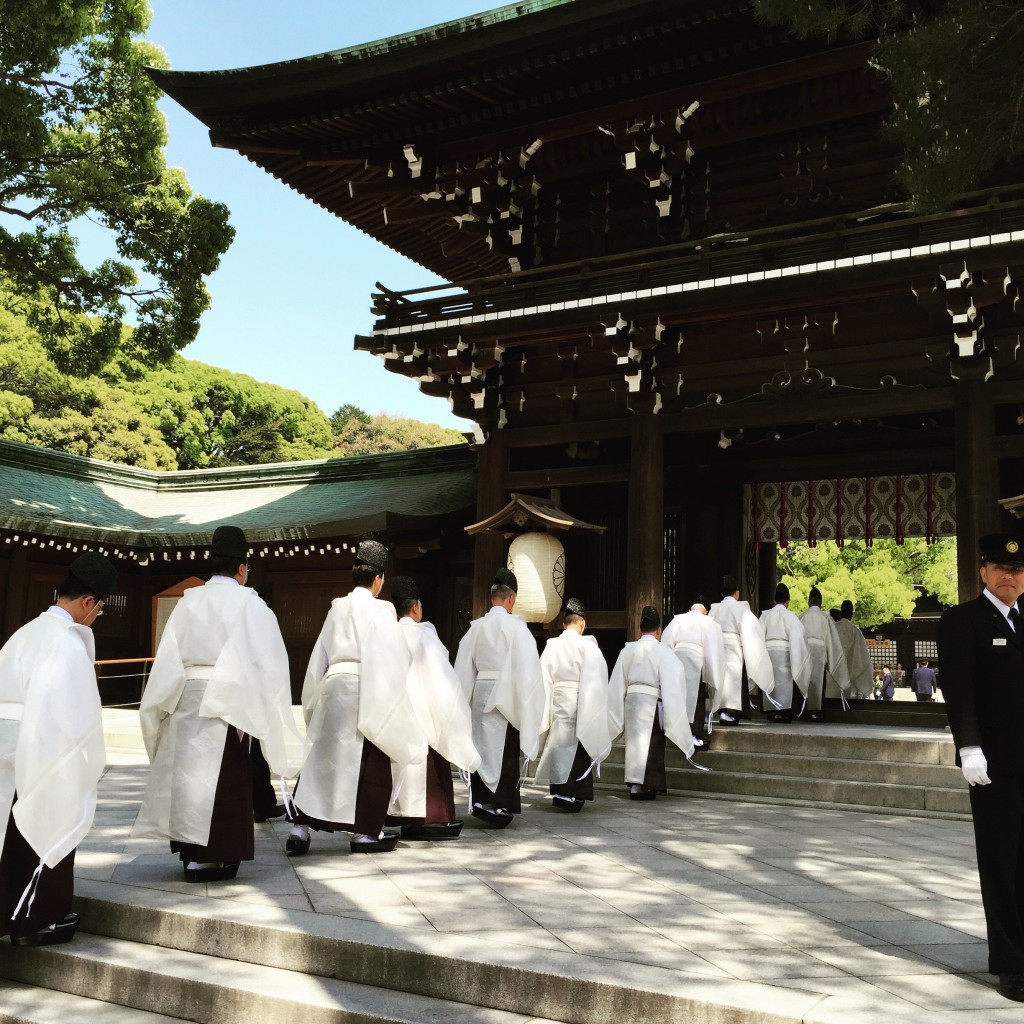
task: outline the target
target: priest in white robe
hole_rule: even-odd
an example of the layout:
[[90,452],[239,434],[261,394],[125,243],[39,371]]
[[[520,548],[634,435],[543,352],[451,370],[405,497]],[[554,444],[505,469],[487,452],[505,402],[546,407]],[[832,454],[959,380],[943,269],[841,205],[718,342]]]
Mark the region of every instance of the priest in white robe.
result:
[[822,721],[824,716],[823,707],[823,697],[827,689],[830,696],[837,696],[848,689],[849,681],[845,657],[837,626],[830,615],[822,610],[822,594],[816,586],[811,586],[808,597],[808,609],[799,616],[804,629],[810,660],[810,668],[805,699],[806,714],[811,721]]
[[[675,615],[662,632],[662,643],[672,651],[682,664],[686,686],[687,713],[692,729],[698,726],[695,719],[701,683],[706,691],[705,708],[713,708],[722,684],[725,657],[723,635],[721,625],[709,616],[703,601],[696,601],[687,612]],[[698,731],[704,730],[702,722]]]
[[720,602],[713,604],[707,614],[722,627],[725,658],[721,688],[716,696],[712,711],[719,711],[719,722],[723,725],[737,725],[745,707],[742,689],[743,672],[746,671],[749,692],[753,695],[760,691],[770,694],[775,687],[774,672],[759,621],[746,602],[739,599],[739,588],[734,577],[726,575],[722,581]]
[[548,730],[535,777],[537,784],[548,783],[553,805],[558,811],[579,812],[586,802],[594,799],[594,775],[612,747],[608,729],[608,668],[595,637],[585,634],[587,612],[581,600],[571,597],[566,603],[562,618],[563,633],[548,640],[541,657],[541,666],[548,697]]
[[393,788],[391,761],[402,767],[427,759],[427,738],[409,695],[409,654],[398,625],[395,607],[380,598],[388,559],[388,549],[378,541],[363,540],[358,547],[352,572],[354,588],[348,595],[334,600],[312,653],[303,685],[302,700],[307,729],[308,751],[294,795],[293,826],[285,847],[292,854],[305,854],[310,848],[310,830],[351,832],[350,850],[354,853],[390,853],[397,846],[398,834],[383,834]]
[[248,585],[248,546],[242,529],[224,524],[214,531],[209,558],[210,580],[185,592],[168,617],[140,706],[140,720],[151,769],[133,835],[166,839],[183,864],[186,882],[206,882],[235,878],[240,862],[254,860],[254,844],[250,741],[259,740],[271,769],[280,775],[293,773],[299,739],[293,722],[287,654],[275,614]]
[[440,640],[432,623],[424,621],[418,585],[410,576],[397,576],[391,582],[391,598],[399,617],[398,624],[409,659],[409,693],[417,717],[426,735],[428,749],[426,757],[404,767],[392,763],[392,776],[395,792],[389,811],[388,823],[400,825],[401,838],[413,840],[444,840],[458,838],[464,825],[456,816],[452,764],[468,775],[479,767],[480,757],[473,744],[471,710],[450,662],[448,650]]
[[54,605],[14,633],[0,651],[0,936],[9,935],[13,944],[27,946],[58,944],[71,940],[79,924],[78,915],[72,912],[74,851],[91,827],[95,811],[98,782],[105,765],[101,707],[96,681],[94,639],[91,628],[116,584],[115,566],[96,552],[87,552],[72,562]]
[[612,740],[625,732],[625,763],[624,778],[632,800],[654,800],[658,794],[667,792],[665,757],[666,737],[677,746],[689,761],[695,748],[687,714],[686,687],[681,663],[661,642],[661,617],[657,609],[646,605],[641,613],[640,638],[625,645],[613,668],[608,693],[609,733]]
[[[868,698],[873,693],[873,669],[866,641],[860,629],[852,622],[854,606],[851,600],[843,600],[840,609],[840,618],[836,623],[845,658],[848,676],[848,685],[842,697]],[[826,692],[827,697],[834,695]]]
[[762,612],[760,619],[773,671],[775,685],[770,698],[766,697],[763,709],[770,722],[792,722],[795,685],[801,694],[806,693],[811,665],[804,629],[797,615],[789,610],[790,593],[787,584],[779,583],[776,589],[774,607]]
[[513,820],[513,815],[521,813],[520,786],[520,753],[529,761],[537,758],[547,703],[536,641],[523,619],[512,614],[519,582],[510,569],[499,567],[490,590],[491,609],[484,616],[473,621],[460,643],[454,667],[472,710],[474,744],[481,756],[481,765],[471,777],[472,815],[490,827],[503,828]]

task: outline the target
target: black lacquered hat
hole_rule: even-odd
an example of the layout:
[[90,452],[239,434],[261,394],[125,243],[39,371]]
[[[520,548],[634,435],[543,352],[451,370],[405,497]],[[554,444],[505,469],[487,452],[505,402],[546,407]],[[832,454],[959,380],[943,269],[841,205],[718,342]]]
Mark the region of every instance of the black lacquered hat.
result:
[[101,600],[105,600],[115,588],[117,579],[117,571],[113,564],[105,557],[96,552],[89,551],[82,554],[71,563],[68,570],[71,575],[82,584],[84,590]]
[[359,545],[356,553],[355,564],[361,564],[369,566],[382,575],[386,571],[388,560],[388,549],[380,542],[372,540],[364,540]]

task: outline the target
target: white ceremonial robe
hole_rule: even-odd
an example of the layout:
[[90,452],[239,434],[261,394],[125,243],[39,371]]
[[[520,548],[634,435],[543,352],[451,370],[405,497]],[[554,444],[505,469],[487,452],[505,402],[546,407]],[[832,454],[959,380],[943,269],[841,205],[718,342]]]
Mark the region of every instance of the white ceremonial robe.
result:
[[376,599],[367,587],[356,587],[350,594],[334,600],[310,658],[302,693],[308,751],[301,775],[297,803],[303,814],[327,822],[346,824],[354,822],[364,737],[401,768],[427,758],[427,734],[410,698],[409,675],[410,657],[392,603]]
[[784,710],[792,708],[795,684],[802,693],[806,693],[811,666],[808,648],[803,627],[797,615],[781,604],[777,604],[772,608],[761,613],[760,622],[764,631],[766,645],[773,669],[775,685],[771,698]]
[[93,824],[98,782],[105,765],[101,704],[96,683],[94,638],[90,628],[76,624],[68,613],[54,606],[15,632],[0,651],[0,847],[2,851],[15,793],[14,820],[19,832],[47,868],[54,868],[78,846]]
[[[410,617],[403,617],[398,624],[409,659],[408,683],[411,702],[429,747],[450,763],[467,772],[477,771],[481,758],[473,744],[471,709],[449,660],[449,652],[438,637],[434,626],[428,622],[417,622]],[[425,756],[403,767],[392,763],[392,777],[398,792],[388,813],[400,817],[423,818],[426,814],[427,761]]]
[[708,691],[708,709],[717,707],[716,699],[722,685],[725,658],[723,634],[720,624],[708,615],[698,611],[690,611],[675,616],[663,631],[661,641],[679,660],[683,667],[687,693],[687,712],[690,722],[694,719],[700,684],[702,678]]
[[566,629],[559,636],[548,639],[540,660],[548,701],[549,727],[535,777],[535,782],[563,785],[570,781],[570,774],[579,743],[591,758],[591,767],[598,766],[610,753],[611,741],[608,731],[608,668],[595,637],[578,633],[573,629]]
[[140,706],[140,723],[152,767],[133,835],[171,840],[205,847],[209,842],[213,807],[228,728],[233,727],[260,742],[271,770],[284,777],[295,773],[302,741],[294,725],[287,654],[275,615],[255,591],[226,576],[215,575],[203,586],[188,589],[172,610],[165,627]]
[[721,687],[713,704],[712,711],[724,708],[738,711],[743,709],[742,678],[744,666],[747,673],[749,691],[753,694],[758,688],[770,694],[775,687],[774,672],[760,624],[746,601],[737,601],[729,595],[709,608],[708,615],[721,626],[723,634],[724,662]]
[[836,624],[845,659],[849,679],[847,696],[866,698],[873,693],[873,674],[871,661],[865,638],[858,627],[850,619],[842,618]]
[[496,604],[483,616],[473,621],[460,643],[454,668],[472,709],[474,744],[482,759],[477,772],[489,789],[496,790],[500,776],[507,724],[518,730],[521,753],[531,760],[537,757],[541,734],[546,725],[547,700],[536,643],[524,620]]
[[811,606],[799,616],[804,629],[810,660],[810,669],[806,694],[808,711],[821,711],[823,695],[837,697],[848,689],[849,679],[845,657],[836,623],[818,606]]
[[654,716],[661,711],[663,732],[687,757],[691,757],[695,747],[686,711],[686,687],[681,664],[674,654],[652,635],[644,635],[638,641],[628,642],[616,661],[610,680],[608,696],[609,734],[613,740],[625,731],[625,784],[644,784]]

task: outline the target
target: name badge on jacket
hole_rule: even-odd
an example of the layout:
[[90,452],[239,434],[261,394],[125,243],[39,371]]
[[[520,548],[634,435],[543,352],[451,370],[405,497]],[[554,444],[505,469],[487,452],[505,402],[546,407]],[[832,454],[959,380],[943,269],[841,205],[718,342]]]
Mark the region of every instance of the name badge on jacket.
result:
[[1007,644],[1007,640],[1004,638],[993,638],[993,646],[1004,646]]

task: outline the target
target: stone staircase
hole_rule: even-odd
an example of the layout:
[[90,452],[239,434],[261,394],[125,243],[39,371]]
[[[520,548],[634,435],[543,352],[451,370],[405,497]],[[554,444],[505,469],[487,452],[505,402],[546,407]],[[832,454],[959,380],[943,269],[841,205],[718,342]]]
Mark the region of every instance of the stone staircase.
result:
[[[712,733],[709,751],[698,754],[695,760],[713,770],[705,773],[692,768],[672,745],[668,745],[667,760],[670,790],[713,796],[822,805],[941,817],[969,818],[970,812],[968,788],[954,762],[954,749],[949,733],[938,729],[923,729],[846,724],[791,724],[745,723],[738,727],[719,727]],[[602,766],[601,785],[623,784],[623,748],[620,742]]]
[[0,948],[0,1023],[5,1024],[153,1024],[181,1020],[213,1024],[495,1024],[633,1024],[713,1021],[717,1024],[793,1024],[822,998],[814,994],[773,990],[755,983],[723,983],[717,979],[688,977],[683,984],[672,971],[467,936],[445,935],[430,930],[394,929],[366,921],[79,879],[75,903],[83,927],[72,943],[52,948]]

